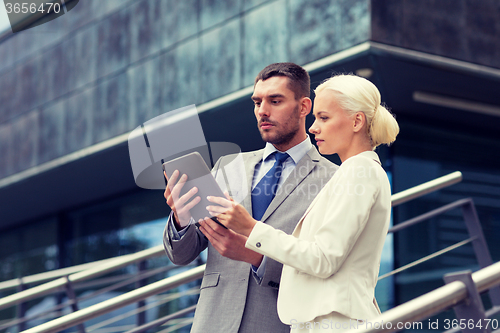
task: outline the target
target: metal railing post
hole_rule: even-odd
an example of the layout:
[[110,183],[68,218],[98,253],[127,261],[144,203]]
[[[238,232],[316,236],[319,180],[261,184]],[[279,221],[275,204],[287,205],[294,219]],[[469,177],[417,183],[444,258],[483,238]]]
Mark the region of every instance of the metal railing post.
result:
[[[135,262],[162,255],[164,255],[164,250],[163,245],[159,245],[136,253],[118,257],[108,261],[103,260],[100,264],[79,272],[71,274],[68,277],[71,282],[75,283],[85,281],[108,273],[129,265]],[[50,293],[62,289],[66,285],[67,281],[66,277],[62,277],[57,279],[29,289],[0,299],[0,310],[14,305],[21,302],[30,300]]]
[[[475,239],[472,243],[476,257],[481,268],[489,266],[493,263],[480,223],[473,201],[470,197],[467,202],[462,206],[462,211],[466,226],[468,230],[470,237],[475,237]],[[500,288],[497,286],[489,290],[489,295],[493,305],[496,306],[500,306]]]
[[464,271],[460,272],[452,273],[444,275],[444,280],[446,284],[456,281],[460,281],[464,283],[467,289],[468,294],[466,299],[454,307],[454,311],[456,315],[458,328],[464,333],[490,333],[491,331],[490,327],[485,328],[486,318],[483,304],[480,297],[478,290],[472,278],[471,271]]
[[[26,329],[26,322],[24,319],[27,310],[27,306],[26,302],[23,302],[18,304],[17,305],[16,311],[17,315],[17,319],[19,320],[18,328],[19,332],[20,332]],[[18,278],[19,283],[17,289],[18,292],[22,291],[26,289],[26,285],[23,281],[23,277],[19,277],[21,278]]]
[[[71,282],[68,276],[66,276],[66,283],[65,287],[68,298],[71,302],[71,308],[73,312],[77,312],[79,310],[78,307],[77,298],[73,288],[72,287]],[[79,333],[85,333],[85,327],[83,323],[81,323],[77,325]]]
[[203,277],[206,266],[202,265],[185,272],[180,273],[176,275],[156,282],[143,287],[101,302],[80,310],[52,320],[33,328],[24,331],[24,333],[55,333],[87,321],[125,306],[136,303],[138,300],[147,298],[152,296],[177,287],[180,285],[197,280]]
[[[146,304],[145,300],[144,299],[137,302],[137,308],[140,312],[137,313],[137,326],[139,327],[145,324],[146,322],[146,312],[141,310]],[[140,276],[147,268],[147,262],[145,261],[141,261],[137,263],[138,271],[138,275]],[[138,289],[147,285],[147,279],[142,279],[135,282],[135,288]]]
[[[453,281],[443,286],[384,312],[376,318],[369,319],[371,323],[384,323],[378,327],[374,325],[362,327],[358,326],[356,333],[374,333],[395,332],[412,328],[403,326],[406,323],[419,321],[430,317],[445,310],[455,306],[467,298],[468,292],[466,285],[463,281]],[[472,273],[472,279],[478,292],[481,293],[500,284],[500,262],[497,263]],[[488,323],[494,331],[498,329],[498,320],[494,319]]]

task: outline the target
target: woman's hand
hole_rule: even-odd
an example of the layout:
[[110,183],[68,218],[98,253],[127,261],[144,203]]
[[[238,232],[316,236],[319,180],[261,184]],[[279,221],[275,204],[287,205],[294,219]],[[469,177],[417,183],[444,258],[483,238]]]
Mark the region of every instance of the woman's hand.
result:
[[226,193],[227,198],[207,196],[207,200],[221,206],[207,206],[207,210],[214,216],[224,225],[237,233],[248,237],[250,234],[257,221],[253,219],[243,206],[237,203]]

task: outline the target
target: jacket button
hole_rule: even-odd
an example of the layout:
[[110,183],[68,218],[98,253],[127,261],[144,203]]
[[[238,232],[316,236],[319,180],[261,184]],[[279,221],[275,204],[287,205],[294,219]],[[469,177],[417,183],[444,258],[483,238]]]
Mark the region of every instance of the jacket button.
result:
[[257,248],[261,247],[261,243],[259,242],[257,242],[256,245],[256,247],[259,247]]

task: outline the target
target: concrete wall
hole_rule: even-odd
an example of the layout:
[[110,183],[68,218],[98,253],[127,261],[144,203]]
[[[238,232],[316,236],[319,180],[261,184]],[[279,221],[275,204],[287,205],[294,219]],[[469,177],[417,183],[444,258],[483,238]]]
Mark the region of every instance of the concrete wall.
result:
[[367,40],[370,33],[369,0],[333,0],[329,1],[287,0],[266,1],[258,0],[86,0],[80,2],[71,12],[46,24],[15,34],[0,43],[0,179],[126,132],[158,114],[193,103],[200,104],[252,84],[255,76],[263,67],[272,62],[287,61],[305,64]]
[[452,58],[483,65],[500,68],[500,1],[496,0],[371,0],[372,11],[371,32],[371,39],[379,42]]
[[158,114],[189,104],[200,104],[252,84],[253,79],[260,69],[272,62],[287,61],[305,64],[370,39],[379,42],[500,68],[500,2],[493,0],[279,0],[272,1],[251,0],[83,0],[69,13],[46,24],[13,35],[0,43],[0,179],[126,132]]

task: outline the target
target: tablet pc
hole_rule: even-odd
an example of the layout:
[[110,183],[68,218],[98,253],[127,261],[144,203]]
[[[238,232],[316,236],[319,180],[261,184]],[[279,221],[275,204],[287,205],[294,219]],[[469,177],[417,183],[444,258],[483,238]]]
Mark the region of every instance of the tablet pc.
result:
[[180,197],[181,196],[188,192],[191,188],[196,187],[198,188],[198,192],[192,197],[200,196],[201,201],[192,208],[190,212],[196,223],[201,219],[208,217],[213,217],[212,219],[223,226],[217,219],[206,210],[207,206],[215,204],[207,200],[207,196],[225,197],[225,196],[202,157],[198,152],[193,152],[164,163],[163,164],[163,168],[168,178],[170,178],[174,171],[178,170],[181,175],[186,174],[188,178],[181,191]]

